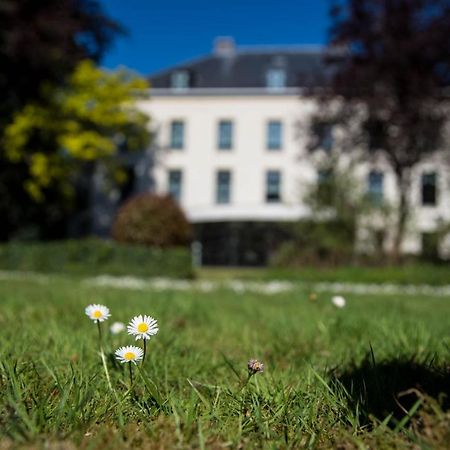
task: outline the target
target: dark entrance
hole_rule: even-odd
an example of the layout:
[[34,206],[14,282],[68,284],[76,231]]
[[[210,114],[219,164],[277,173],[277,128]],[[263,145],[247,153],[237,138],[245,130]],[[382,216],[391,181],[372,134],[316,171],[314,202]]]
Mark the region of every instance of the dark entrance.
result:
[[214,223],[197,224],[194,226],[196,239],[202,243],[202,265],[252,266],[261,266],[267,264],[271,256],[278,247],[280,243],[288,238],[288,234],[283,224],[267,222],[218,222]]

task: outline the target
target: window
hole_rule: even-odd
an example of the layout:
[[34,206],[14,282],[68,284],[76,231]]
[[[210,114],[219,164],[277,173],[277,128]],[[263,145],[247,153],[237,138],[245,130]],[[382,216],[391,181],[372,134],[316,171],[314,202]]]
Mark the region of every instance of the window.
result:
[[189,86],[189,75],[188,71],[184,70],[180,70],[173,72],[171,75],[171,87],[175,89],[180,90],[187,89]]
[[374,119],[370,119],[372,120],[367,121],[365,125],[365,130],[367,134],[368,142],[368,148],[370,152],[374,152],[382,148],[383,148],[383,142],[385,135],[385,127],[384,123],[380,120]]
[[218,148],[223,150],[227,150],[232,148],[233,144],[233,123],[228,120],[223,120],[219,122],[218,133]]
[[281,149],[282,145],[282,123],[279,121],[269,121],[267,125],[267,148],[270,150],[277,150]]
[[318,183],[321,184],[328,184],[332,182],[332,179],[333,173],[332,169],[322,169],[318,171]]
[[319,123],[315,125],[315,130],[317,141],[317,146],[327,152],[331,152],[333,145],[333,126],[328,123]]
[[279,171],[271,170],[266,173],[266,201],[270,203],[275,202],[281,202],[281,174]]
[[333,205],[334,193],[334,186],[333,173],[332,169],[323,169],[318,171],[317,181],[318,183],[317,192],[318,200],[322,205],[329,206]]
[[170,147],[173,149],[183,149],[184,145],[184,122],[180,121],[173,121],[171,122],[170,141]]
[[432,206],[436,205],[437,199],[437,176],[435,172],[429,172],[427,173],[423,173],[421,179],[421,189],[422,205],[428,206]]
[[285,87],[286,83],[286,74],[284,70],[285,69],[277,68],[272,68],[267,71],[266,76],[266,86],[271,89],[281,89]]
[[375,205],[380,205],[383,200],[383,189],[384,173],[377,171],[371,171],[368,176],[368,196],[371,203]]
[[217,172],[216,185],[216,202],[219,204],[226,204],[230,203],[231,179],[231,175],[230,171],[221,170]]
[[168,175],[168,191],[169,195],[173,197],[175,200],[180,201],[182,192],[182,174],[181,170],[169,170]]

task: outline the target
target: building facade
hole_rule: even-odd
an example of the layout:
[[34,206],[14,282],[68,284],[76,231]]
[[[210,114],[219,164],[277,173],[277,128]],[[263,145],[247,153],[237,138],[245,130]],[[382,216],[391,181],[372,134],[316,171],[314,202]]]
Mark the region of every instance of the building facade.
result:
[[[283,237],[283,227],[277,225],[308,217],[310,212],[303,199],[311,184],[319,182],[323,176],[314,158],[309,157],[306,149],[307,137],[304,126],[316,106],[311,96],[303,95],[305,91],[324,82],[330,69],[324,62],[324,50],[320,48],[236,48],[231,39],[218,39],[211,55],[181,64],[150,77],[151,97],[140,106],[151,118],[153,136],[152,169],[152,188],[159,193],[168,193],[177,199],[196,229],[197,238],[203,245],[204,263],[221,264],[264,264]],[[427,234],[434,232],[440,221],[450,221],[450,172],[436,159],[427,160],[415,170],[411,197],[414,207],[412,225],[402,245],[405,253],[420,253]],[[387,165],[381,160],[358,164],[356,174],[362,187],[376,198],[396,202],[395,180]],[[336,134],[330,129],[321,134],[322,160],[328,157]]]

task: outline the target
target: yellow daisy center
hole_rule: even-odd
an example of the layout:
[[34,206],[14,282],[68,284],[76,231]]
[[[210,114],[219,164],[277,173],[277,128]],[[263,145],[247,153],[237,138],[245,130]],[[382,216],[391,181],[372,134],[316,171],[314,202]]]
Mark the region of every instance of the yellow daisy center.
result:
[[102,312],[99,310],[95,310],[92,315],[93,315],[94,318],[98,319],[102,317]]
[[145,323],[140,323],[137,328],[138,332],[143,333],[147,332],[149,328],[147,324]]
[[124,355],[124,359],[128,361],[134,360],[136,357],[135,353],[131,352],[126,352]]

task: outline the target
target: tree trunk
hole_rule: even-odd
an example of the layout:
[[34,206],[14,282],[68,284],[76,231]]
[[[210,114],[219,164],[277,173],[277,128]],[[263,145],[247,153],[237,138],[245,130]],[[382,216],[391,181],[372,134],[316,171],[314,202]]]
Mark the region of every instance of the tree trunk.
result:
[[399,198],[394,229],[394,235],[393,244],[391,250],[391,260],[394,264],[398,264],[401,260],[402,255],[401,252],[401,248],[406,228],[410,213],[410,207],[408,199],[408,196],[410,192],[411,182],[410,175],[410,171],[404,169],[396,172],[398,194]]

